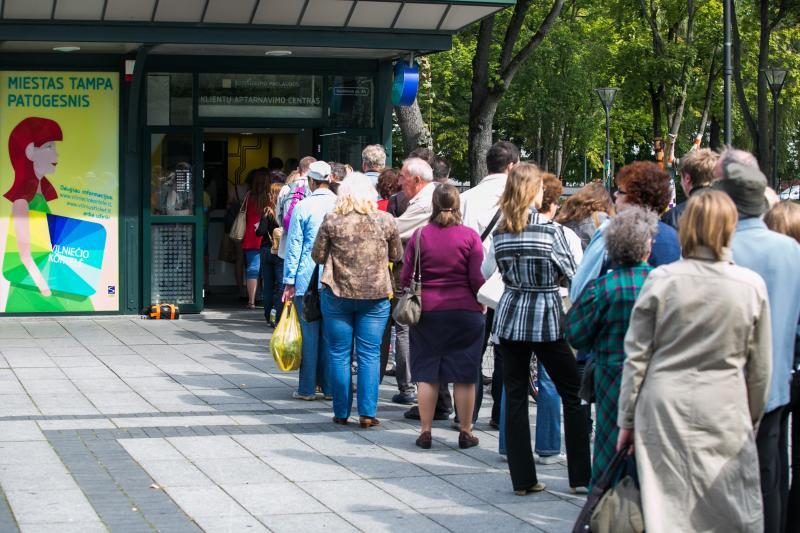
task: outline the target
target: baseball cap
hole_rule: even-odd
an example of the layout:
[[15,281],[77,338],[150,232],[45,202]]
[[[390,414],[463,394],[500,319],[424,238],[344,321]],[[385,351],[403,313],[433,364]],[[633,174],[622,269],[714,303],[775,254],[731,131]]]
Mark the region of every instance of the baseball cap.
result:
[[316,161],[311,163],[308,170],[307,177],[316,181],[328,182],[330,181],[331,167],[327,162],[323,161]]
[[737,210],[740,214],[751,216],[759,216],[768,210],[769,206],[764,192],[767,186],[767,180],[765,176],[759,169],[754,167],[732,162],[725,166],[723,177],[713,183],[712,188],[727,193],[736,206]]

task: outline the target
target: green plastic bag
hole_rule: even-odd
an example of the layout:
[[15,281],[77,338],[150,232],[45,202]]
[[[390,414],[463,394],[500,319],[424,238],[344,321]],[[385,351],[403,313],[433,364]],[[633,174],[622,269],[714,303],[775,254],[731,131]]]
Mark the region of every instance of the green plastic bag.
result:
[[270,350],[280,370],[286,372],[298,370],[300,366],[302,354],[302,336],[297,312],[291,300],[288,300],[284,305],[279,322],[274,331],[270,341]]

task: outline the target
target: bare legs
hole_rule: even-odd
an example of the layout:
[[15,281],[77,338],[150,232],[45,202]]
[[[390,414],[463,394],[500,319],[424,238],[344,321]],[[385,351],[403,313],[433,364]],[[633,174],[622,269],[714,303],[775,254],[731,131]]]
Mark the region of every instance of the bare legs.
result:
[[[421,426],[421,432],[431,431],[433,418],[438,395],[439,387],[439,383],[427,383],[419,382],[417,391]],[[454,397],[458,412],[463,413],[472,413],[474,408],[475,398],[475,383],[469,383],[467,384],[454,384]],[[460,430],[467,433],[471,432],[472,426],[471,416],[460,417]]]
[[255,305],[256,294],[258,283],[258,279],[247,279],[246,283],[248,302],[248,306],[251,307]]

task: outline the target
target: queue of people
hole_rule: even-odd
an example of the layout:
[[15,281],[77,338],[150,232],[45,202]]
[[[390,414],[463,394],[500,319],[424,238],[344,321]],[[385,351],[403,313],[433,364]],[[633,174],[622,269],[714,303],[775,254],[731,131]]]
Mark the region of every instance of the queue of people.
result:
[[[334,424],[349,425],[355,392],[359,426],[378,427],[378,389],[393,350],[398,390],[392,401],[413,406],[404,416],[421,421],[416,445],[424,450],[434,447],[433,421],[449,418],[455,403],[454,425],[461,449],[480,445],[473,430],[483,397],[482,355],[491,341],[495,355],[490,426],[501,429],[513,490],[519,496],[544,490],[535,465],[561,459],[561,408],[569,484],[574,493],[586,493],[597,482],[618,450],[630,446],[634,451],[647,531],[798,531],[800,503],[800,391],[798,340],[800,317],[800,206],[790,202],[769,205],[765,178],[751,154],[737,150],[695,150],[682,159],[677,171],[687,200],[669,211],[672,178],[658,164],[642,161],[627,164],[616,173],[613,195],[598,183],[590,183],[561,204],[562,185],[557,177],[521,160],[516,146],[501,140],[487,154],[488,177],[463,194],[447,182],[448,165],[423,148],[409,155],[399,170],[386,168],[384,150],[375,144],[364,149],[362,173],[306,158],[299,162],[297,178],[279,189],[256,180],[251,195],[267,191],[253,225],[261,240],[260,258],[265,302],[291,301],[300,309],[313,276],[321,292],[322,321],[302,322],[303,356],[295,399],[332,398]],[[413,325],[397,324],[390,316],[399,295],[415,281],[421,283],[421,319]],[[535,456],[528,413],[533,358],[539,369]],[[477,300],[493,276],[501,279],[497,302],[488,308]],[[580,393],[587,385],[593,393],[594,413]],[[790,416],[792,420],[792,459],[788,452]]]

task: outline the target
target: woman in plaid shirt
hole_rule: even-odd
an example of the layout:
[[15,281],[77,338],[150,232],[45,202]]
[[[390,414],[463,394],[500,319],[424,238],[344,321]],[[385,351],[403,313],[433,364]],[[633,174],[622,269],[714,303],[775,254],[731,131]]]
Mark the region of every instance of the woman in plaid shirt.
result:
[[538,482],[531,445],[528,411],[528,381],[531,356],[534,351],[555,384],[564,406],[564,424],[569,480],[571,488],[586,487],[590,481],[589,414],[587,407],[582,406],[578,394],[580,382],[575,358],[565,339],[562,327],[564,316],[559,290],[560,281],[572,279],[576,266],[561,227],[539,214],[543,194],[541,170],[533,164],[519,163],[509,172],[507,184],[500,201],[502,216],[488,254],[487,261],[495,261],[503,279],[505,290],[497,306],[493,330],[500,340],[496,348],[504,359],[503,378],[507,396],[506,429],[507,454],[514,492],[519,495],[544,490],[544,484]]
[[633,307],[640,290],[651,268],[646,262],[651,252],[651,244],[658,228],[658,218],[655,212],[633,205],[627,207],[611,220],[605,234],[608,257],[613,269],[605,275],[589,283],[579,299],[568,312],[566,324],[566,338],[574,348],[594,352],[594,386],[597,418],[592,469],[592,485],[598,480],[614,455],[618,435],[617,418],[619,393],[623,366],[625,359],[624,340]]

